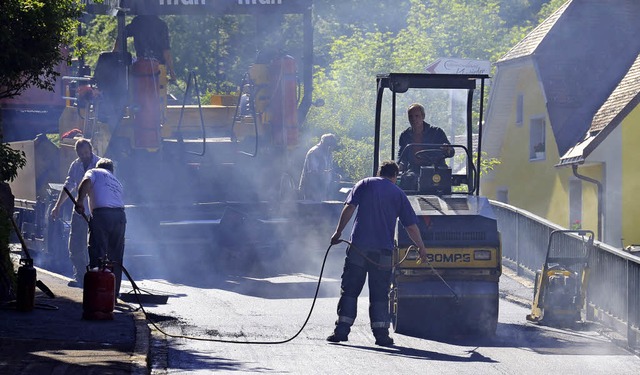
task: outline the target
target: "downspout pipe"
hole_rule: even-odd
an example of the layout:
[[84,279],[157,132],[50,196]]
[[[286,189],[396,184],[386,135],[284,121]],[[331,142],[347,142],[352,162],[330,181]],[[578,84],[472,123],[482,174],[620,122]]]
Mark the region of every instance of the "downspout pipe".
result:
[[597,234],[597,240],[601,242],[602,241],[603,223],[603,186],[601,182],[595,179],[582,175],[578,173],[578,165],[573,163],[572,167],[573,175],[577,178],[584,181],[595,184],[597,188],[597,225],[598,229]]

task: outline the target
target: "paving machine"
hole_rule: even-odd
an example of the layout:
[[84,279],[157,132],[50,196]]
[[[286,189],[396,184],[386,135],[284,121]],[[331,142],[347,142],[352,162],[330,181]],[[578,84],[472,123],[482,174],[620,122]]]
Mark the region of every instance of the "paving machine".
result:
[[[76,75],[63,75],[61,93],[65,101],[61,116],[56,121],[61,139],[59,149],[44,136],[14,143],[12,147],[28,151],[27,173],[22,173],[11,186],[16,196],[17,219],[34,252],[65,260],[68,223],[49,220],[48,214],[60,190],[70,162],[76,158],[74,133],[78,131],[91,140],[96,154],[114,159],[117,174],[125,186],[128,223],[125,255],[157,253],[163,249],[226,246],[265,244],[265,239],[282,238],[290,228],[290,220],[295,217],[307,217],[302,223],[318,228],[318,221],[335,222],[342,204],[297,201],[294,177],[299,175],[299,168],[292,168],[291,158],[298,144],[300,128],[312,103],[312,46],[311,0],[295,0],[279,2],[223,0],[205,1],[120,0],[100,3],[85,1],[88,14],[116,15],[119,41],[118,50],[101,54],[94,69],[82,65]],[[281,48],[261,49],[254,61],[247,62],[247,70],[234,95],[213,95],[210,102],[203,103],[197,77],[194,73],[189,74],[183,101],[170,101],[166,69],[157,60],[139,56],[134,59],[127,49],[125,33],[126,17],[137,15],[196,17],[204,15],[235,15],[256,20],[256,39],[274,34],[286,19],[289,26],[298,25],[301,33],[281,37],[283,44],[287,37],[296,38],[297,49],[290,54]],[[259,47],[268,44],[263,41],[250,41]],[[70,215],[71,207],[66,207],[66,218]]]
[[[549,237],[545,259],[542,269],[537,271],[535,277],[532,312],[526,316],[527,321],[550,325],[571,325],[582,321],[582,312],[585,307],[586,295],[589,272],[588,258],[590,250],[593,246],[594,234],[591,230],[553,230]],[[577,236],[580,242],[577,246],[570,246],[568,234],[573,234]]]
[[[457,155],[444,163],[443,144],[413,144],[414,150],[407,146],[403,152],[415,152],[415,158],[422,161],[418,174],[401,173],[397,183],[406,193],[418,217],[418,226],[428,251],[427,262],[420,263],[418,253],[401,223],[397,223],[393,277],[391,286],[389,310],[395,332],[420,337],[443,336],[451,333],[493,335],[497,327],[499,294],[498,284],[501,273],[501,244],[496,219],[488,199],[479,195],[479,167],[481,163],[481,130],[485,82],[489,77],[483,74],[425,74],[391,73],[377,76],[377,94],[374,154],[374,175],[381,159],[396,159],[397,119],[406,124],[407,109],[411,103],[422,103],[426,109],[426,121],[445,130]],[[381,153],[382,144],[388,144],[391,153]]]

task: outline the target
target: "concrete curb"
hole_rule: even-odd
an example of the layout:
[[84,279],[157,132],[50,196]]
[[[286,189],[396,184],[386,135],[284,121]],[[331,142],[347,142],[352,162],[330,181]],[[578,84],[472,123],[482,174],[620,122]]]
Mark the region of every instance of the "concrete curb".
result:
[[134,353],[132,357],[132,374],[137,375],[146,375],[150,374],[149,358],[150,338],[150,330],[143,312],[139,310],[133,312],[134,321],[136,330],[136,336],[134,349]]

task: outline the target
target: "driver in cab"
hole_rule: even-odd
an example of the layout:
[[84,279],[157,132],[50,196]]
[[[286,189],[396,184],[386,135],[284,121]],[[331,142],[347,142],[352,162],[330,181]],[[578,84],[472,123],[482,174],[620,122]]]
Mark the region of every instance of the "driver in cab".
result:
[[[410,145],[413,144],[437,144],[442,145],[450,143],[445,133],[441,128],[433,126],[425,122],[425,109],[421,104],[413,103],[408,108],[408,119],[411,126],[401,133],[399,139],[399,147],[398,158],[400,171],[419,174],[421,166],[435,165],[437,167],[448,167],[443,159],[453,157],[455,152],[453,147],[442,146],[434,150],[434,146],[418,145]],[[427,153],[423,153],[416,156],[417,153],[426,150],[433,150],[439,154],[438,158],[429,157]]]

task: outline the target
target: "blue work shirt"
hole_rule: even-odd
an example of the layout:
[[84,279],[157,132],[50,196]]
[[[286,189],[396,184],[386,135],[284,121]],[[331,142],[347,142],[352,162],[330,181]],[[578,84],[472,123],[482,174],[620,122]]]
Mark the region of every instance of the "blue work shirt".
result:
[[373,248],[393,250],[395,246],[394,239],[396,221],[399,217],[402,224],[406,227],[417,223],[417,217],[405,193],[389,179],[381,177],[369,177],[358,182],[346,198],[345,203],[358,207],[351,235],[351,243],[355,246],[361,248]]

